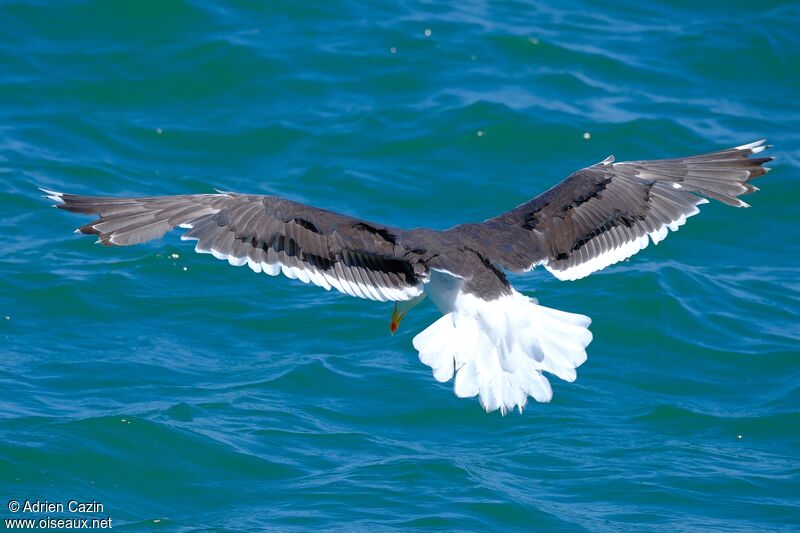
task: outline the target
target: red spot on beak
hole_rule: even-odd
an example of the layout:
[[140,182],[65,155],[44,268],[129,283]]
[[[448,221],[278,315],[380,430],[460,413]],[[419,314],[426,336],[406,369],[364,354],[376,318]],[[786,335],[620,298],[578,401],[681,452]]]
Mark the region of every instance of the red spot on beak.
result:
[[395,332],[396,332],[399,326],[399,322],[392,320],[390,324],[390,331],[393,336]]

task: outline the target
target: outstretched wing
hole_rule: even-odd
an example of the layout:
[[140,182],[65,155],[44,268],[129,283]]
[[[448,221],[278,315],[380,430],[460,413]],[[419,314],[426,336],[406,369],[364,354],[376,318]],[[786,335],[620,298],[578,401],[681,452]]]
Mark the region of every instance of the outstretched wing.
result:
[[669,230],[675,231],[710,198],[735,207],[749,207],[738,197],[758,190],[748,182],[770,170],[762,166],[772,157],[749,158],[769,147],[764,140],[721,151],[685,158],[614,163],[613,156],[602,162],[576,172],[560,183],[527,203],[481,224],[456,229],[493,245],[484,252],[493,262],[514,271],[523,271],[541,264],[560,280],[575,280],[629,257],[646,247],[651,239],[655,245],[667,236]]
[[287,277],[313,283],[328,290],[332,287],[352,296],[382,301],[411,299],[420,294],[428,273],[424,264],[416,262],[398,242],[399,231],[276,197],[227,193],[131,198],[79,196],[43,190],[60,208],[71,212],[100,215],[98,219],[79,228],[76,232],[98,235],[102,245],[131,245],[159,238],[177,225],[190,230],[183,235],[182,240],[197,240],[195,251],[211,254],[236,266],[248,265],[253,271],[276,275],[282,272]]

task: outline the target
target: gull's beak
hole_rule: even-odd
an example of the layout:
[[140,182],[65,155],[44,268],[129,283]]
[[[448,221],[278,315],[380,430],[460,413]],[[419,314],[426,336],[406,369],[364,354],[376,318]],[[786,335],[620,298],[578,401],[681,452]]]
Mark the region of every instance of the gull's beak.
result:
[[395,302],[394,310],[392,316],[390,324],[390,331],[392,335],[396,332],[403,317],[405,313],[398,313],[398,307],[397,302]]

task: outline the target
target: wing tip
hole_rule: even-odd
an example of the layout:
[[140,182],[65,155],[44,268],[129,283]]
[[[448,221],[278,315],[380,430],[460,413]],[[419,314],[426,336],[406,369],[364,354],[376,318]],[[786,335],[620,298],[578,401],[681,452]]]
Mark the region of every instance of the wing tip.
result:
[[749,143],[734,147],[734,150],[741,150],[739,151],[751,150],[753,154],[765,150],[771,146],[764,146],[764,144],[767,140],[766,138],[762,138],[762,139]]
[[[775,146],[771,144],[766,144],[768,139],[764,138],[759,140],[749,143],[734,147],[730,150],[741,152],[748,152],[743,155],[748,156],[758,154]],[[768,157],[766,161],[770,161],[774,159],[774,157]]]
[[65,193],[55,191],[39,187],[38,188],[41,192],[46,193],[42,197],[51,200],[56,203],[52,207],[58,207],[58,205],[66,203],[63,197]]

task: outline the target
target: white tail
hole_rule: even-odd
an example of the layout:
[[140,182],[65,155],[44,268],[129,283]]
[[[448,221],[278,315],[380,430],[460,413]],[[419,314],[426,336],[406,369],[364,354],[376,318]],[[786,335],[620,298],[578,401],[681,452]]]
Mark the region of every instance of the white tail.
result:
[[585,349],[592,340],[592,333],[587,329],[592,320],[587,316],[565,312],[541,306],[535,300],[514,291],[511,295],[487,302],[465,293],[459,294],[454,311],[446,314],[414,338],[413,345],[419,352],[420,360],[432,368],[435,379],[441,382],[449,381],[455,373],[454,391],[458,397],[472,397],[479,394],[481,404],[488,412],[500,409],[503,414],[516,406],[521,412],[531,395],[538,402],[549,402],[553,396],[551,386],[543,371],[551,373],[566,381],[575,381],[576,370],[587,358]]

